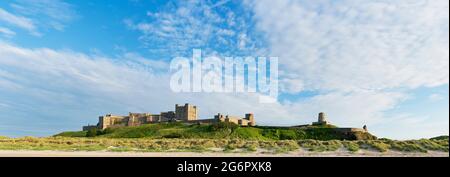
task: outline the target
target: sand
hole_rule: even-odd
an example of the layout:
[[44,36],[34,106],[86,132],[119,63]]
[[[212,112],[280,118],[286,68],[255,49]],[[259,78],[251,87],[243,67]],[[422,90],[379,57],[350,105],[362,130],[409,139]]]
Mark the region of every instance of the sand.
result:
[[379,152],[368,150],[363,150],[353,153],[348,151],[340,150],[329,152],[312,152],[300,150],[284,153],[252,152],[248,153],[230,152],[119,152],[97,151],[42,151],[20,150],[0,150],[0,157],[449,157],[449,152],[430,151],[427,153],[418,153],[391,151],[381,153]]

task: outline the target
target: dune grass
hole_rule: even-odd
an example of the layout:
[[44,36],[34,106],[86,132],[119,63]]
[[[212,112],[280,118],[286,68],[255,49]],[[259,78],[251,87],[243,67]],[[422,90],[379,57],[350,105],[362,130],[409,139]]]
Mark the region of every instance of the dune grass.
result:
[[96,137],[65,137],[58,136],[54,137],[37,138],[33,137],[11,138],[4,137],[0,138],[0,150],[50,150],[73,151],[112,151],[116,152],[131,151],[141,152],[162,151],[168,152],[173,151],[191,151],[195,152],[212,151],[217,151],[232,152],[236,151],[243,152],[253,152],[259,150],[281,153],[297,150],[301,148],[308,151],[318,152],[335,151],[342,148],[355,153],[363,149],[372,149],[380,152],[395,151],[425,153],[429,151],[439,151],[448,152],[449,148],[448,144],[448,140],[438,140],[428,139],[401,141],[391,140],[365,140],[351,141],[331,140],[327,141],[313,140],[267,140],[223,139],[191,139],[169,138],[156,139],[148,138],[118,138]]
[[341,142],[344,147],[345,148],[349,151],[353,152],[357,152],[360,148],[359,144],[357,142],[353,141],[343,141]]
[[[126,127],[102,130],[88,131],[64,132],[51,137],[37,138],[33,137],[11,138],[0,136],[0,150],[50,150],[73,151],[112,151],[116,152],[131,151],[145,152],[154,151],[190,151],[201,152],[205,151],[242,152],[254,152],[260,150],[281,153],[301,149],[314,152],[336,151],[340,149],[356,153],[362,150],[373,150],[381,152],[394,151],[425,153],[429,151],[449,152],[448,136],[426,139],[401,141],[386,139],[373,140],[374,136],[364,132],[348,136],[333,131],[331,125],[323,126],[295,127],[241,127],[234,124],[223,123],[210,125],[189,125],[178,123],[162,123],[160,124],[151,124],[135,127]],[[358,140],[351,139],[362,135]]]

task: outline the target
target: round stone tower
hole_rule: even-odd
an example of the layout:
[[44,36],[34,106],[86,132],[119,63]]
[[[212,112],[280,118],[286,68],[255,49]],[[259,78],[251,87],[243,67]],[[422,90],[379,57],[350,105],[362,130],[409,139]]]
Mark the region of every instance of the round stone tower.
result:
[[323,123],[327,121],[326,118],[326,117],[325,113],[321,112],[320,112],[318,116],[318,123]]

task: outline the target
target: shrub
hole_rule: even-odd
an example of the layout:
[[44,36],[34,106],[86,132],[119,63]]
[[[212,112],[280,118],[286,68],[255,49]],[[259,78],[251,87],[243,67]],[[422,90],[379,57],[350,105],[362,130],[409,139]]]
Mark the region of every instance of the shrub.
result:
[[234,130],[240,126],[236,124],[231,122],[219,122],[217,123],[216,123],[211,126],[213,130],[217,130],[228,129]]
[[173,133],[165,135],[164,134],[163,138],[182,138],[183,136],[179,133]]
[[86,137],[93,137],[97,136],[97,129],[89,129],[86,134]]
[[310,128],[305,130],[306,134],[306,138],[310,139],[321,140],[327,140],[340,139],[344,139],[345,137],[341,135],[343,134],[336,133],[333,129],[325,128]]
[[261,130],[253,127],[237,127],[233,132],[232,134],[231,134],[233,138],[245,139],[256,140],[261,140],[268,139],[261,135]]
[[282,140],[293,140],[297,139],[296,132],[292,130],[280,130],[279,139]]
[[262,136],[263,136],[270,139],[277,140],[280,138],[280,131],[277,129],[264,129],[262,132]]
[[97,135],[102,135],[109,134],[114,132],[113,128],[107,128],[103,130],[97,130]]

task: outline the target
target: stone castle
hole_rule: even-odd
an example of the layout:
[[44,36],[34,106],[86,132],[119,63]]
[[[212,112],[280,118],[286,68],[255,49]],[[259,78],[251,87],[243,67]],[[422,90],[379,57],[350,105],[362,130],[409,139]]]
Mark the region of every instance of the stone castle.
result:
[[187,103],[184,105],[175,104],[175,111],[161,112],[160,114],[140,113],[130,113],[126,116],[121,116],[108,114],[104,116],[100,116],[97,125],[93,125],[83,126],[83,130],[98,129],[102,130],[111,127],[139,126],[139,125],[155,123],[168,122],[179,122],[195,124],[211,124],[221,122],[229,122],[237,124],[241,126],[255,126],[256,124],[252,113],[247,113],[243,118],[235,116],[223,115],[219,113],[210,119],[197,119],[198,115],[198,107]]

